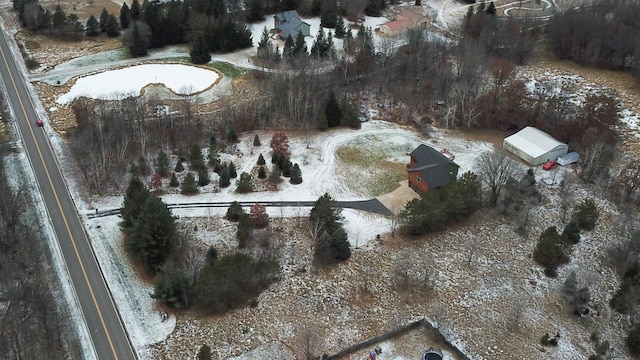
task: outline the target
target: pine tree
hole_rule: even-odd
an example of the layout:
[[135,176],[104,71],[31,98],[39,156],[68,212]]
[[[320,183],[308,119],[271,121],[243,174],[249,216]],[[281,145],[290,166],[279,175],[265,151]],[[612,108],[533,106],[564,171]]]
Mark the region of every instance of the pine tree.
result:
[[329,127],[335,127],[341,125],[342,112],[341,114],[340,106],[333,91],[330,91],[329,97],[325,106],[325,111],[324,111],[327,121]]
[[67,18],[66,23],[65,21],[64,32],[63,30],[64,35],[73,38],[78,38],[82,36],[85,31],[84,27],[81,23],[77,15],[75,14],[70,14]]
[[342,222],[344,219],[341,208],[338,207],[335,202],[329,194],[327,192],[316,201],[310,213],[309,219],[312,224],[318,224],[320,228],[329,234],[334,234],[332,233],[342,226]]
[[125,246],[128,252],[136,259],[141,261],[146,271],[152,276],[156,274],[164,263],[174,250],[177,235],[175,219],[166,205],[160,199],[153,196],[149,196],[142,205],[139,216],[133,224],[130,238],[125,241]]
[[124,200],[122,208],[120,210],[120,215],[123,220],[119,224],[122,231],[126,234],[130,236],[131,229],[141,212],[142,205],[151,194],[146,188],[139,178],[135,177],[132,177],[124,196]]
[[190,169],[198,171],[196,170],[205,169],[204,160],[200,147],[197,144],[193,144],[190,146],[189,153],[189,159]]
[[205,186],[209,184],[210,182],[208,171],[207,171],[205,167],[204,169],[199,169],[198,172],[198,186]]
[[273,55],[273,47],[271,43],[269,31],[265,25],[262,32],[260,41],[258,42],[257,53],[258,58],[267,60],[272,59]]
[[344,18],[342,16],[338,16],[335,28],[335,37],[341,39],[345,37],[346,33],[346,31],[344,22]]
[[209,346],[205,344],[206,345],[202,345],[198,353],[198,360],[212,360],[212,355],[211,350]]
[[147,55],[147,45],[142,37],[139,26],[139,22],[134,22],[132,32],[131,39],[131,43],[129,46],[129,52],[132,57],[139,57]]
[[264,166],[260,166],[258,173],[258,178],[263,179],[265,179],[267,176],[267,174]]
[[421,0],[415,0],[414,6],[421,6]]
[[210,143],[209,147],[209,151],[207,156],[208,158],[208,164],[213,167],[214,167],[214,172],[217,164],[218,166],[220,162],[218,150],[216,145],[214,141],[214,143]]
[[321,12],[321,17],[320,15],[321,24],[320,22],[321,27],[329,28],[333,28],[336,26],[336,22],[338,17],[338,6],[335,0],[325,0],[322,7]]
[[107,22],[109,17],[109,13],[107,12],[106,8],[103,8],[103,9],[100,16],[99,23],[101,32],[106,32],[107,26]]
[[64,31],[65,23],[66,25],[67,15],[59,4],[55,7],[55,10],[52,19],[52,23],[53,29],[57,31],[59,35],[60,34]]
[[178,309],[182,309],[189,306],[187,295],[190,287],[189,279],[183,270],[177,268],[174,262],[170,259],[161,266],[159,271],[153,280],[154,291],[151,295],[151,298],[162,302],[172,308]]
[[296,57],[304,56],[308,55],[308,49],[305,41],[304,36],[300,30],[296,36],[294,50],[293,52]]
[[291,175],[292,164],[290,160],[289,159],[285,159],[285,161],[283,161],[281,168],[282,172],[282,176],[286,177],[290,177]]
[[250,216],[244,213],[240,217],[237,227],[236,236],[238,240],[240,249],[246,247],[246,243],[253,230],[253,223]]
[[100,31],[100,27],[98,22],[96,18],[92,15],[91,15],[87,21],[86,26],[86,35],[89,37],[94,37],[99,35]]
[[261,152],[259,155],[259,157],[257,161],[257,165],[265,165],[266,163],[264,158]]
[[353,36],[352,29],[348,28],[344,37],[343,42],[343,49],[346,53],[350,54],[352,50],[352,45],[354,41]]
[[221,188],[225,188],[229,186],[230,186],[230,180],[228,172],[228,167],[223,164],[221,169],[219,173],[219,187]]
[[254,137],[253,144],[254,148],[256,146],[261,146],[261,143],[258,135],[257,134]]
[[181,185],[181,193],[187,195],[194,194],[198,192],[196,181],[194,176],[192,173],[188,173],[185,177]]
[[240,174],[240,178],[238,179],[236,183],[237,187],[236,191],[239,193],[248,193],[253,191],[253,179],[251,175],[245,172],[244,172]]
[[174,169],[175,172],[179,173],[183,171],[184,171],[184,167],[181,160],[178,160],[178,161]]
[[163,177],[167,177],[169,173],[169,159],[167,154],[161,149],[156,160],[156,162],[157,172]]
[[231,127],[228,132],[227,135],[227,141],[230,143],[237,143],[238,141],[238,137],[236,132],[234,128],[232,127]]
[[490,15],[495,16],[497,12],[494,2],[492,0],[489,5],[486,11],[487,14]]
[[131,22],[135,22],[141,20],[141,8],[140,4],[138,0],[133,0],[132,2],[130,14],[131,20]]
[[284,46],[283,48],[283,52],[282,56],[286,59],[290,59],[294,57],[294,48],[295,46],[294,41],[290,33],[285,40]]
[[211,54],[208,47],[206,38],[204,34],[199,34],[194,41],[190,51],[190,61],[195,64],[205,64],[211,61]]
[[264,6],[262,0],[248,0],[248,7],[247,22],[256,22],[264,20]]
[[106,33],[108,37],[116,37],[120,35],[120,28],[116,19],[114,15],[112,14],[108,16],[107,22]]
[[121,30],[122,29],[128,29],[129,26],[131,22],[131,12],[126,2],[123,2],[123,4],[120,10],[120,18],[119,16]]
[[239,221],[241,216],[245,214],[245,212],[242,207],[237,201],[233,201],[227,211],[225,217],[228,221],[236,222]]
[[291,174],[290,181],[292,184],[298,184],[302,183],[302,176],[301,171],[298,164],[296,163],[291,170]]
[[180,184],[175,174],[176,173],[172,173],[169,186],[172,187],[179,187],[180,185]]
[[228,166],[228,170],[229,178],[232,179],[236,178],[237,177],[237,173],[236,168],[233,162],[234,161],[231,161]]
[[321,58],[325,57],[325,53],[326,51],[324,47],[325,45],[325,35],[324,31],[322,27],[321,26],[312,45],[311,50],[311,56],[313,56],[317,58]]

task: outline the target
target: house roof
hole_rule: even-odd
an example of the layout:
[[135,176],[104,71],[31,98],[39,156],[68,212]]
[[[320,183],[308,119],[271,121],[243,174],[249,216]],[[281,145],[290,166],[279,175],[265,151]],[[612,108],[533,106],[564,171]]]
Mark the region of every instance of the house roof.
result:
[[382,25],[382,26],[386,26],[392,31],[396,31],[404,29],[408,29],[413,27],[413,23],[409,20],[404,19],[402,20],[397,20],[391,21]]
[[274,15],[274,18],[279,22],[278,29],[286,39],[290,35],[293,37],[297,36],[297,35],[300,30],[300,25],[305,24],[310,25],[303,21],[302,21],[298,14],[296,10],[285,11],[285,12]]
[[398,12],[399,13],[395,16],[400,17],[414,21],[417,21],[425,19],[425,16],[405,8],[403,8]]
[[451,180],[451,175],[445,167],[450,164],[456,167],[460,167],[455,163],[441,153],[433,148],[423,144],[421,144],[414,150],[409,155],[416,160],[415,165],[407,170],[410,172],[418,171],[429,187],[430,188],[436,188],[442,186]]
[[530,156],[536,158],[559,147],[567,147],[567,145],[557,140],[550,135],[534,127],[528,126],[518,132],[504,139],[504,141],[519,149]]

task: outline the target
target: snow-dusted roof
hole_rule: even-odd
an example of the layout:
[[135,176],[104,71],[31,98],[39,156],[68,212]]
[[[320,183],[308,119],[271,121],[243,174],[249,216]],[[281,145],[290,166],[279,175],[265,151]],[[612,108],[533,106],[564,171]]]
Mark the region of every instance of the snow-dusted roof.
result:
[[516,133],[504,139],[507,142],[534,158],[536,158],[554,149],[559,146],[566,146],[565,144],[557,140],[548,134],[534,127],[528,126]]

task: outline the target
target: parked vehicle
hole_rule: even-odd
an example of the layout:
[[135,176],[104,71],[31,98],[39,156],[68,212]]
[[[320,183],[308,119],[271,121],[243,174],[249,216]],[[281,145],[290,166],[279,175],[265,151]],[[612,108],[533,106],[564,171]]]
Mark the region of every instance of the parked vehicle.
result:
[[43,125],[43,121],[41,119],[37,119],[36,122],[37,126],[42,127]]
[[580,158],[579,154],[575,152],[572,152],[559,156],[557,160],[555,161],[560,165],[565,166],[578,162]]
[[547,171],[552,169],[556,167],[557,165],[558,164],[554,161],[549,161],[542,165],[543,170],[547,170]]

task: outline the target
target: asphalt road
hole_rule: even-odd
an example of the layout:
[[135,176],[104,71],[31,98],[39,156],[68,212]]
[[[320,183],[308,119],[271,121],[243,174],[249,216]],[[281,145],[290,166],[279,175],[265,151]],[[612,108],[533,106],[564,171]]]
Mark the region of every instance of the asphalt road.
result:
[[37,115],[21,74],[7,42],[5,33],[0,30],[0,75],[7,89],[7,98],[13,110],[26,152],[31,163],[58,242],[62,251],[95,351],[99,359],[138,359],[127,334],[95,257],[76,210],[43,129],[36,125]]

